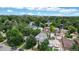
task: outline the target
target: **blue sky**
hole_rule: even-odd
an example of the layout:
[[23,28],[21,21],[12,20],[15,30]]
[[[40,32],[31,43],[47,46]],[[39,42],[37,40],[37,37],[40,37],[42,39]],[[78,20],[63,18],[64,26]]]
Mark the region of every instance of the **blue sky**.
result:
[[7,7],[0,7],[0,15],[33,15],[46,16],[79,16],[79,7],[27,7],[19,8],[15,7],[17,8]]
[[47,16],[79,16],[79,0],[0,0],[0,15],[32,15]]

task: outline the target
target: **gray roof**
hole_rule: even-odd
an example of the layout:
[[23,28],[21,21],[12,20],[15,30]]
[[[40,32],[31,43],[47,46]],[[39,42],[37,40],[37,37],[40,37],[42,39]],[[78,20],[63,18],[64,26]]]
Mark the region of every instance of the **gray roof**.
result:
[[46,39],[48,38],[46,33],[42,32],[40,33],[35,37],[37,41],[42,42]]

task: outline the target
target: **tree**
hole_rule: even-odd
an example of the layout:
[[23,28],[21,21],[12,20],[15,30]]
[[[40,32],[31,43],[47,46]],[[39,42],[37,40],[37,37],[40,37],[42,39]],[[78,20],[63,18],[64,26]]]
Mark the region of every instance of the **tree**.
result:
[[32,28],[26,27],[23,29],[23,34],[27,36],[29,36],[33,30]]
[[71,33],[78,31],[76,30],[78,29],[73,26],[69,26],[68,29],[70,32]]
[[0,32],[0,42],[4,41],[4,38]]
[[69,32],[65,34],[65,37],[70,38],[72,38],[72,34],[71,36]]
[[73,46],[71,48],[72,51],[79,51],[79,48],[77,44],[73,44]]
[[26,35],[30,35],[26,32],[30,32],[28,31],[31,29],[27,28],[27,23],[23,22],[20,22],[17,26],[18,29],[20,29],[18,30],[22,32],[24,36]]
[[27,37],[25,47],[27,49],[33,48],[36,44],[36,40],[34,36],[32,35],[31,35]]
[[45,40],[42,42],[40,42],[42,43],[38,45],[38,50],[45,51],[49,49],[48,45],[49,43],[47,39]]
[[34,30],[33,31],[32,29],[31,34],[35,36],[40,33],[40,29],[36,29]]
[[52,25],[50,25],[50,31],[53,32],[55,31],[55,27]]
[[13,47],[14,46],[18,46],[22,44],[24,42],[23,35],[16,27],[13,27],[12,29],[7,32],[7,41],[8,45]]

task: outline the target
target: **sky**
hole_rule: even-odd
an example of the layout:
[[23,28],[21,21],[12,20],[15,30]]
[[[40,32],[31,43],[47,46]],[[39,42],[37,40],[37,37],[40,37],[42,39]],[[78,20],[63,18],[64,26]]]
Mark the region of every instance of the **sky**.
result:
[[[79,6],[79,2],[78,4],[79,1],[77,0],[0,0],[0,15],[32,15],[47,16],[79,16],[79,7],[73,7],[75,6]],[[76,2],[76,4],[73,3]]]
[[45,16],[79,16],[79,7],[28,7],[20,8],[6,7],[0,7],[0,15],[32,15]]

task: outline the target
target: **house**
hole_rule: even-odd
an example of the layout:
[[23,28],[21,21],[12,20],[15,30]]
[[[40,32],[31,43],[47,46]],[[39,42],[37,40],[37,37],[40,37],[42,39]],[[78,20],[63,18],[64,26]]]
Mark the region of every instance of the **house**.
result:
[[48,46],[52,48],[57,48],[60,52],[62,49],[62,45],[60,41],[55,39],[56,40],[49,40],[49,45]]
[[30,22],[29,25],[30,28],[35,29],[33,30],[40,29],[42,31],[44,30],[42,29],[44,28],[35,26],[34,22]]
[[46,32],[50,32],[50,27],[44,27],[43,31]]
[[41,32],[35,37],[37,41],[42,42],[46,39],[48,38],[46,33],[45,32]]

